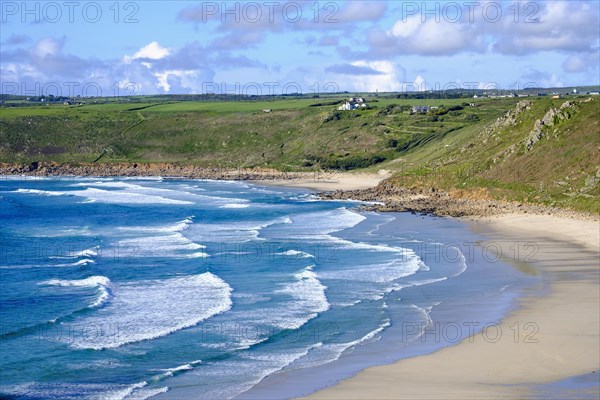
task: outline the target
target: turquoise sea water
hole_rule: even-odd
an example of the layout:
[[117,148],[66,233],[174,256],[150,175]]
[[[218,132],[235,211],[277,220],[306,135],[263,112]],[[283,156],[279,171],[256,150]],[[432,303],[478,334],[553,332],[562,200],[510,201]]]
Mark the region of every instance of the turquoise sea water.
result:
[[32,399],[73,398],[131,399],[154,398],[280,398],[305,394],[367,366],[427,352],[456,342],[505,314],[515,296],[530,280],[477,247],[478,237],[457,221],[406,214],[358,212],[353,202],[319,201],[307,191],[257,186],[238,182],[190,180],[87,178],[38,179],[4,178],[0,183],[1,242],[0,247],[0,362],[2,366],[0,392],[3,396]]

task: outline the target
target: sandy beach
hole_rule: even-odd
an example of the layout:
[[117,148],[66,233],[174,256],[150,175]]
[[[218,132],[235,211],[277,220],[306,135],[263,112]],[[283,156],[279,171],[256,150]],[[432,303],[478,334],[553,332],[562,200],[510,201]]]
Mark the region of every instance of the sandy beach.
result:
[[[548,287],[542,294],[537,290],[526,293],[518,301],[518,308],[491,329],[474,335],[453,346],[444,348],[432,354],[405,359],[392,364],[368,368],[355,376],[312,394],[310,399],[454,399],[541,398],[537,391],[539,386],[586,374],[600,378],[600,222],[596,219],[581,220],[550,215],[516,213],[463,219],[477,233],[486,237],[493,248],[502,252],[502,260],[527,273],[539,274]],[[272,173],[266,178],[250,179],[252,183],[312,189],[316,191],[346,191],[372,188],[390,175],[388,171],[381,170],[377,173],[291,173],[289,178],[279,179]],[[599,396],[599,382],[570,397]],[[226,175],[219,178],[239,178]],[[196,175],[196,170],[185,171]]]
[[323,172],[316,174],[311,173],[295,174],[292,179],[273,179],[259,180],[254,183],[258,184],[311,189],[317,191],[336,191],[340,190],[344,191],[365,189],[374,187],[383,180],[391,176],[390,172],[386,170],[380,170],[376,173],[360,173],[338,172]]
[[[508,316],[490,332],[476,334],[453,347],[449,347],[432,354],[403,360],[393,364],[370,368],[347,380],[312,395],[310,399],[403,399],[456,399],[537,398],[533,386],[585,374],[600,373],[600,319],[599,248],[600,224],[595,221],[583,221],[539,215],[507,215],[471,222],[473,229],[499,245],[505,255],[504,259],[522,267],[524,262],[549,281],[548,293],[543,296],[525,296],[519,300],[520,307]],[[515,246],[521,249],[520,255],[515,257]],[[597,391],[597,387],[585,389],[587,393]]]
[[[518,302],[519,307],[497,325],[474,335],[458,344],[428,355],[402,360],[393,364],[368,368],[355,376],[310,395],[309,399],[493,399],[502,398],[515,399],[544,397],[535,391],[542,385],[586,374],[596,374],[598,385],[588,385],[579,392],[569,392],[572,397],[594,398],[599,394],[600,380],[600,222],[596,220],[582,220],[549,215],[517,214],[464,219],[474,231],[488,238],[489,247],[501,251],[502,260],[528,273],[540,274],[548,286],[544,294],[527,292]],[[383,179],[375,174],[337,174],[332,179],[323,181],[263,182],[274,185],[309,188],[315,190],[350,190],[372,187]]]

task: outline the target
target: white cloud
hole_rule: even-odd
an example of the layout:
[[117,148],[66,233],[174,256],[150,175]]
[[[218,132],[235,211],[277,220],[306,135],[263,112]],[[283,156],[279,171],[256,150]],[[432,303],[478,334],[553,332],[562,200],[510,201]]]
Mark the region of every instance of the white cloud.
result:
[[157,86],[165,92],[170,92],[173,79],[181,83],[179,86],[184,87],[190,89],[194,89],[194,81],[197,76],[197,72],[193,70],[171,70],[167,71],[156,72],[154,75],[158,80]]
[[383,92],[394,91],[398,91],[402,89],[403,76],[399,75],[404,75],[404,71],[399,69],[396,65],[389,61],[369,61],[359,60],[351,63],[352,66],[367,68],[379,72],[377,75],[365,75],[353,81],[352,84],[357,91],[367,91],[372,92],[379,91]]
[[143,47],[137,52],[133,55],[133,59],[144,58],[156,60],[163,58],[167,56],[171,53],[169,49],[161,46],[157,41],[154,41]]
[[48,56],[55,56],[60,53],[64,42],[63,40],[57,40],[53,38],[49,37],[39,40],[34,46],[31,50],[32,55],[37,58],[42,59]]
[[[398,19],[388,30],[374,30],[369,37],[370,53],[374,59],[401,54],[414,54],[430,56],[441,55],[452,55],[464,52],[488,52],[522,55],[545,51],[582,52],[594,52],[600,45],[600,2],[551,1],[551,2],[503,3],[499,21],[490,20],[490,16],[485,13],[486,3],[479,3],[472,14],[463,8],[461,18],[457,20],[451,19],[442,12],[427,15],[424,11]],[[520,10],[519,15],[514,14],[516,9]]]
[[122,60],[128,64],[137,59],[144,59],[159,60],[168,56],[171,54],[171,50],[167,48],[161,46],[157,41],[154,41],[139,49],[133,56],[125,55]]
[[425,80],[421,75],[418,75],[413,83],[413,84],[415,91],[423,92],[426,91],[426,87]]
[[477,35],[475,25],[470,24],[452,23],[442,19],[438,21],[434,19],[428,19],[423,22],[420,15],[414,15],[408,18],[399,20],[388,31],[379,33],[379,37],[372,37],[372,44],[377,46],[377,42],[386,46],[389,54],[408,53],[426,55],[440,55],[453,54],[466,50],[479,52],[484,50],[485,46],[481,37]]

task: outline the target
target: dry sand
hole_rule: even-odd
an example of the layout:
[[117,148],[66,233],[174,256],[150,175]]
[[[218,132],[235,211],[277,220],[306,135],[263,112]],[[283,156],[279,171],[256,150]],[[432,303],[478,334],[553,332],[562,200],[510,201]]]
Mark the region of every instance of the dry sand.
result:
[[[311,399],[468,399],[527,398],[534,396],[531,385],[547,383],[574,376],[600,372],[600,305],[599,256],[600,226],[597,221],[582,221],[538,215],[509,215],[472,223],[475,230],[497,242],[507,258],[516,258],[512,261],[521,267],[528,256],[534,251],[527,264],[550,282],[548,293],[543,296],[536,295],[526,296],[520,300],[520,307],[500,323],[502,334],[497,341],[493,340],[498,332],[495,328],[484,336],[481,332],[455,346],[446,348],[432,354],[403,360],[393,364],[369,368],[337,385],[310,395]],[[514,243],[522,249],[518,257],[514,257]]]
[[300,178],[294,177],[294,179],[287,180],[283,179],[265,180],[254,181],[253,183],[276,186],[280,186],[302,188],[306,188],[319,191],[354,190],[371,188],[377,186],[377,184],[392,175],[388,170],[380,170],[376,173],[362,173],[340,172],[323,172],[312,174],[306,172],[306,178]]

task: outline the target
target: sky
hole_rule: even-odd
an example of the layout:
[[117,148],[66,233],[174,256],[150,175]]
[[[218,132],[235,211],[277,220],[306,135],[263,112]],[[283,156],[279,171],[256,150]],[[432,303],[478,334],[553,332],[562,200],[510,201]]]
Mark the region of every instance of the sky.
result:
[[19,95],[110,96],[149,94],[196,94],[207,93],[260,94],[319,93],[345,91],[389,92],[439,90],[454,88],[511,89],[598,85],[600,78],[600,1],[285,1],[15,1],[3,0],[0,4],[0,80],[2,93]]

